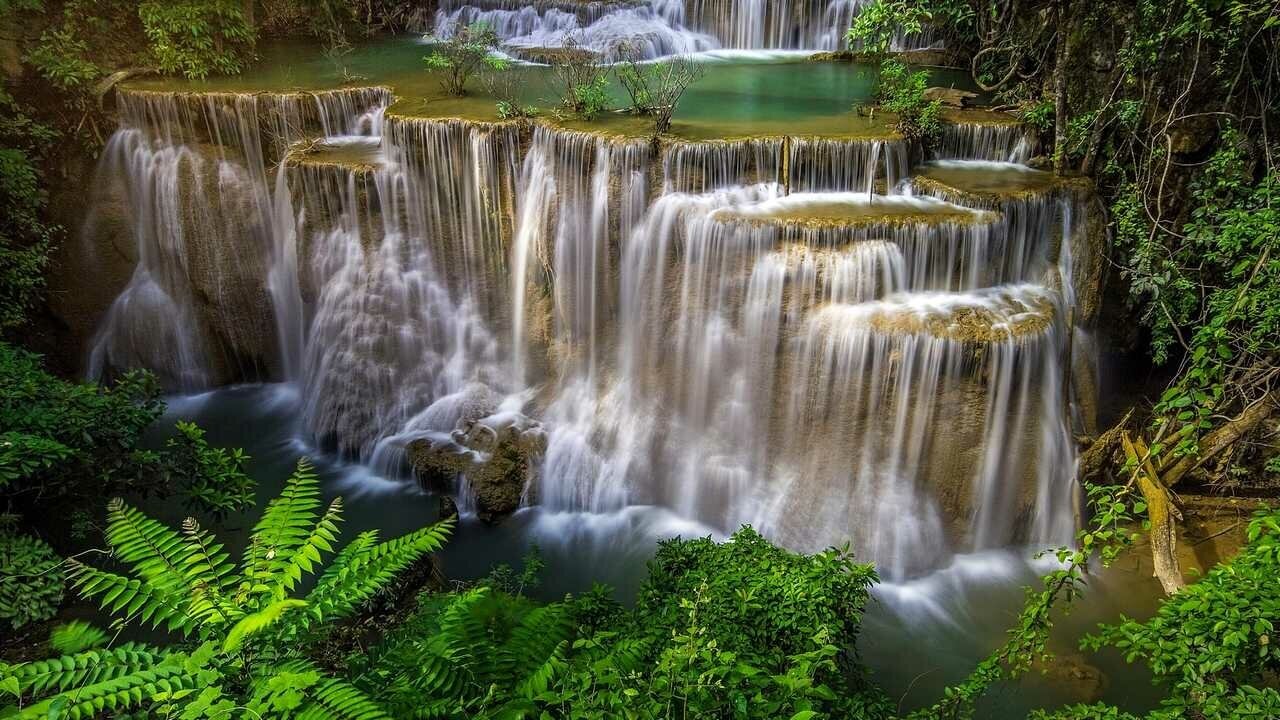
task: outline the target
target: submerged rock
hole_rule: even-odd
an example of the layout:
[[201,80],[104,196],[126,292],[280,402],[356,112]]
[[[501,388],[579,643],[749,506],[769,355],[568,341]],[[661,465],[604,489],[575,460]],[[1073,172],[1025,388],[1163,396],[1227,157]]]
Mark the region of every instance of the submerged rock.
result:
[[449,437],[420,438],[408,444],[408,456],[418,478],[427,487],[440,491],[460,491],[473,500],[477,517],[489,524],[496,523],[519,508],[532,478],[537,459],[545,450],[546,440],[541,425],[524,416],[499,414],[476,420],[462,419]]
[[473,459],[471,451],[450,439],[425,438],[412,441],[407,448],[409,459],[420,482],[430,489],[438,491],[451,491],[458,476],[472,467]]
[[974,106],[978,97],[976,93],[953,88],[931,87],[924,90],[924,99],[928,101],[939,100],[943,106],[957,108]]

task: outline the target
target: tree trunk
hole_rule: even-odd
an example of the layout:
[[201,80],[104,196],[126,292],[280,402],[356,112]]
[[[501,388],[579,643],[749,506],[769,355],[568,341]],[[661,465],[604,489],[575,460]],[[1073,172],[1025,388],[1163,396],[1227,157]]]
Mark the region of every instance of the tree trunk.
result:
[[1066,133],[1068,118],[1068,83],[1067,78],[1072,17],[1070,0],[1058,0],[1056,14],[1057,28],[1054,75],[1055,117],[1054,172],[1060,175],[1064,173],[1066,168]]

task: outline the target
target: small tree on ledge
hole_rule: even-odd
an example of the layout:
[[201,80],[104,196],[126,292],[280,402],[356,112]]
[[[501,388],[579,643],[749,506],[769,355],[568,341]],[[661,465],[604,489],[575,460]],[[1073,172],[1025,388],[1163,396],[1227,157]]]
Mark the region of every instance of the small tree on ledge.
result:
[[467,26],[453,28],[446,38],[436,38],[440,44],[423,60],[429,69],[442,72],[442,86],[449,95],[460,97],[466,95],[466,83],[477,72],[487,67],[496,70],[506,69],[506,61],[490,54],[499,45],[499,38],[491,26],[481,21]]
[[633,113],[654,117],[655,134],[662,134],[669,131],[674,113],[683,95],[689,87],[705,75],[704,67],[688,56],[678,56],[655,63],[642,63],[638,52],[632,45],[622,45],[618,52],[621,59],[616,71],[618,79],[631,98]]

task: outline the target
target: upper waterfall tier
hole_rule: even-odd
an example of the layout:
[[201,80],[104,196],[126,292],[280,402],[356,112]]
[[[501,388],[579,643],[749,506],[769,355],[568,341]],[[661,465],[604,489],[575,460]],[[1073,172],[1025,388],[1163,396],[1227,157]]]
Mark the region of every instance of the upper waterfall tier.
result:
[[[561,47],[570,41],[609,60],[616,58],[621,45],[627,45],[647,60],[670,55],[722,50],[799,50],[826,51],[846,49],[845,31],[868,2],[864,0],[638,0],[590,2],[567,2],[563,0],[441,0],[434,22],[434,33],[447,37],[458,28],[477,22],[489,23],[508,46],[519,51]],[[937,46],[928,30],[913,35],[899,34],[893,45],[899,51]]]

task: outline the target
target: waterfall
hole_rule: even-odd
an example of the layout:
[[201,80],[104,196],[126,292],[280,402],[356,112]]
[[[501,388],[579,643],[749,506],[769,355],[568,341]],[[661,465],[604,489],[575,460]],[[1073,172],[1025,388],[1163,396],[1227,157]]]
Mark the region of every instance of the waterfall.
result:
[[[515,0],[441,0],[434,21],[434,32],[438,37],[449,38],[457,29],[480,21],[492,27],[506,47],[517,52],[563,46],[571,36],[579,47],[596,53],[609,62],[616,59],[619,44],[627,43],[645,59],[723,49],[832,51],[846,49],[845,32],[868,3],[864,0],[661,0],[573,2],[565,0],[538,0],[532,3]],[[916,34],[899,33],[892,46],[896,50],[926,49],[939,46],[928,29]]]
[[779,139],[754,139],[750,140],[697,143],[680,143],[669,149],[663,157],[664,188],[666,192],[700,192],[728,186],[776,181],[781,173],[784,142]]
[[1031,157],[1035,149],[1035,142],[1030,130],[1022,125],[1005,123],[1001,124],[990,124],[975,122],[944,123],[941,138],[934,149],[935,157],[942,159],[966,159],[1026,163]]
[[616,60],[620,44],[625,42],[642,58],[646,59],[718,49],[721,45],[712,37],[683,27],[683,11],[678,2],[659,0],[643,3],[611,2],[574,3],[550,0],[528,3],[511,0],[442,0],[437,12],[434,30],[437,37],[448,38],[460,28],[479,22],[488,24],[498,35],[506,47],[517,51],[561,47],[571,38],[580,48],[594,52],[607,60]]
[[[1003,159],[1030,155],[1017,126],[955,125],[943,151],[965,157],[911,168],[909,144],[897,138],[774,137],[702,142],[636,140],[564,129],[549,123],[487,123],[388,116],[389,93],[368,87],[325,93],[171,95],[123,91],[121,125],[104,152],[86,241],[110,223],[129,227],[137,261],[133,277],[102,319],[89,357],[95,377],[134,367],[152,368],[172,389],[193,390],[240,380],[279,379],[297,386],[305,439],[388,473],[403,472],[405,447],[415,440],[447,441],[464,423],[545,428],[546,444],[527,497],[551,514],[608,514],[653,504],[720,530],[748,522],[792,548],[813,550],[846,540],[895,580],[937,568],[953,552],[1025,542],[1057,543],[1071,538],[1074,452],[1062,362],[1083,266],[1081,191]],[[562,11],[581,21],[617,14],[614,8],[549,2],[531,7],[543,16]],[[665,6],[660,17],[678,20],[686,9]]]
[[883,180],[890,191],[907,175],[908,151],[906,143],[900,140],[834,140],[818,138],[799,138],[790,142],[788,164],[788,187],[793,191],[811,191],[828,190],[859,191],[870,194],[874,191],[877,180]]

